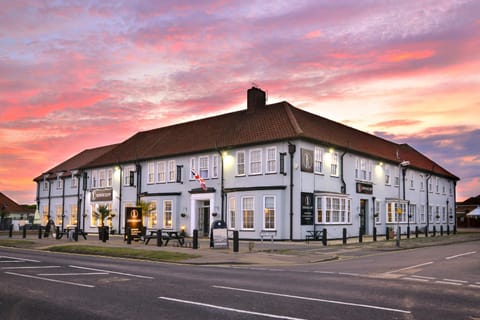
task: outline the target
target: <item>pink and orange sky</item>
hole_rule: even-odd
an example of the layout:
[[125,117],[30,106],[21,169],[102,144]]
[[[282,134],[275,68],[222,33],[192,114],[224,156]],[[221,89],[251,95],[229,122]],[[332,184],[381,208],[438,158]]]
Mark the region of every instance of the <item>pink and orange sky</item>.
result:
[[457,201],[480,194],[480,0],[331,1],[308,0],[290,1],[168,1],[132,1],[126,0],[72,1],[0,0],[0,191],[20,203],[35,203],[36,186],[32,179],[72,156],[86,149],[120,142],[139,131],[246,108],[246,90],[254,83],[268,92],[269,103],[286,100],[297,107],[399,143],[408,143],[460,178],[457,188]]

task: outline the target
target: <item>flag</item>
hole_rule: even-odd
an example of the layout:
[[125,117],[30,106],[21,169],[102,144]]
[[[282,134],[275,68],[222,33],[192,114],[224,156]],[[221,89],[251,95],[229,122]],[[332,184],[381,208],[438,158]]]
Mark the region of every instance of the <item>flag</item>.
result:
[[199,182],[202,189],[202,190],[206,191],[207,189],[204,179],[203,179],[192,167],[191,172],[195,179],[196,180]]

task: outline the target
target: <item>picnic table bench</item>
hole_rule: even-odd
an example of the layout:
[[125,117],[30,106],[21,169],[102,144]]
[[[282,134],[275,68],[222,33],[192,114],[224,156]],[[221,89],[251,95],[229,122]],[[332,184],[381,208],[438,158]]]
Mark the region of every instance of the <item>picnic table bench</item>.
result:
[[149,245],[148,244],[151,239],[158,239],[159,233],[158,235],[159,231],[161,234],[160,245],[162,245],[167,246],[170,240],[176,240],[179,245],[182,246],[185,244],[185,237],[180,232],[172,230],[151,230],[148,235],[146,235],[144,239],[145,241],[145,245]]

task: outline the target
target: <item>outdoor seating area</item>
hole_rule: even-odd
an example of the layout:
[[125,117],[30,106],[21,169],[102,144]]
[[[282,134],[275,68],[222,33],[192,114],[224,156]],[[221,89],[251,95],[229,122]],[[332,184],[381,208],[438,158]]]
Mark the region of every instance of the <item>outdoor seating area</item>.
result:
[[144,236],[144,242],[147,246],[151,239],[157,240],[161,247],[162,246],[167,246],[170,240],[176,241],[179,246],[184,246],[185,242],[185,236],[180,233],[182,232],[171,230],[165,230],[159,229],[161,230],[153,230],[149,231],[149,234]]

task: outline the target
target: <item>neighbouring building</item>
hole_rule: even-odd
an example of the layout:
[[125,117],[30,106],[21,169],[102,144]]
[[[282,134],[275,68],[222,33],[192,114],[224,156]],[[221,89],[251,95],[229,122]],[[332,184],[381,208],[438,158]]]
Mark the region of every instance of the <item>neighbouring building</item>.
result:
[[465,201],[456,203],[456,214],[457,226],[461,228],[480,228],[480,195],[475,197],[471,197]]
[[34,217],[35,209],[25,205],[21,205],[16,202],[4,194],[5,193],[0,192],[0,229],[7,229],[12,224],[17,228],[26,224],[33,222]]
[[118,144],[84,151],[36,178],[37,186],[37,204],[44,221],[54,216],[57,225],[79,225],[87,232],[96,231],[99,223],[94,214],[99,205],[107,205],[115,215],[107,222],[112,229],[124,234],[126,208],[134,206],[140,201],[147,203],[150,209],[144,214],[144,226],[155,229],[184,229],[189,236],[195,228],[202,235],[207,235],[214,220],[223,219],[230,230],[238,230],[241,239],[257,239],[266,234],[271,235],[277,240],[303,240],[310,230],[327,228],[329,238],[341,238],[343,228],[347,228],[347,235],[372,234],[374,227],[379,234],[384,234],[387,227],[400,226],[404,233],[417,227],[428,228],[453,227],[455,223],[455,189],[458,178],[407,144],[398,144],[301,110],[285,102],[266,105],[266,92],[254,87],[248,90],[246,110],[239,111],[141,132]]

